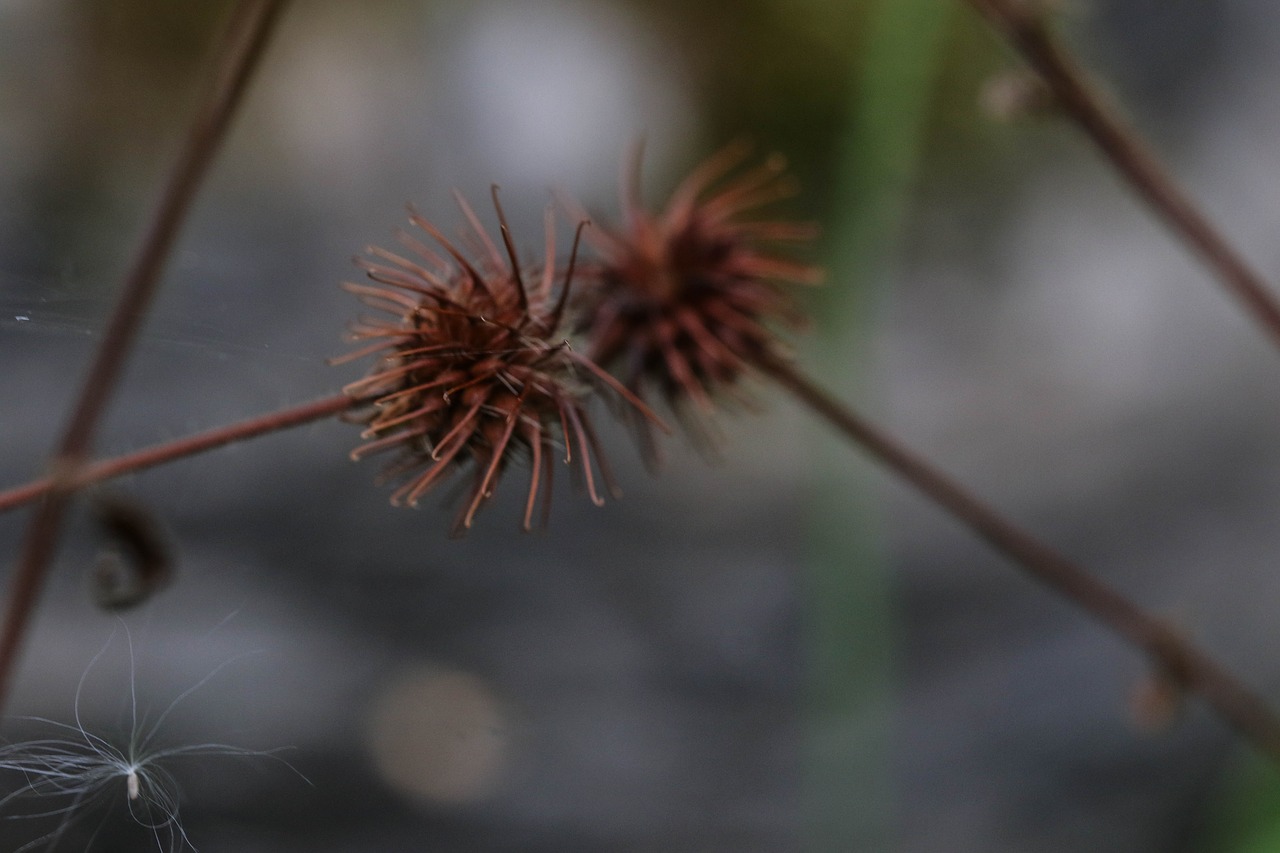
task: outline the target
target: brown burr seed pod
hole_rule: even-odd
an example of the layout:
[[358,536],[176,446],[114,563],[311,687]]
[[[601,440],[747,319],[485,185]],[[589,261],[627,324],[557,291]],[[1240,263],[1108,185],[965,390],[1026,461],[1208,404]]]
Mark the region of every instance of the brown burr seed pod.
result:
[[522,270],[495,187],[493,197],[503,246],[501,250],[460,194],[456,197],[468,224],[456,244],[410,207],[410,221],[442,248],[439,252],[405,230],[397,233],[406,255],[371,246],[356,262],[375,284],[345,283],[344,288],[391,318],[363,318],[350,327],[351,340],[368,344],[338,359],[337,364],[376,354],[378,360],[367,376],[343,388],[346,393],[370,403],[352,419],[364,425],[363,444],[350,453],[353,459],[393,449],[400,452],[381,477],[398,482],[391,503],[411,505],[457,470],[471,467],[474,479],[451,528],[452,535],[464,534],[511,462],[520,457],[531,467],[522,526],[530,530],[536,502],[541,498],[544,524],[549,510],[554,460],[562,456],[597,505],[604,502],[595,476],[597,468],[605,489],[616,496],[618,491],[584,406],[591,393],[603,392],[664,430],[661,421],[631,392],[586,357],[574,351],[559,334],[574,272],[581,225],[561,285],[556,288],[554,217],[549,209],[545,221],[546,259],[537,270]]
[[[751,217],[757,209],[795,194],[795,184],[785,174],[785,159],[776,155],[730,178],[751,154],[749,145],[733,144],[702,163],[676,189],[661,212],[646,211],[638,197],[640,149],[630,158],[622,189],[622,225],[593,228],[584,235],[600,259],[583,265],[586,280],[575,305],[579,318],[576,330],[586,338],[590,358],[616,373],[627,387],[643,398],[654,386],[676,415],[695,414],[684,419],[694,439],[705,439],[714,396],[726,394],[744,400],[737,388],[739,378],[753,366],[780,356],[781,344],[770,326],[799,327],[803,318],[783,285],[820,283],[821,269],[792,259],[777,247],[808,243],[818,234],[814,224]],[[636,419],[649,463],[657,459],[651,430]],[[566,202],[578,214],[578,205]]]

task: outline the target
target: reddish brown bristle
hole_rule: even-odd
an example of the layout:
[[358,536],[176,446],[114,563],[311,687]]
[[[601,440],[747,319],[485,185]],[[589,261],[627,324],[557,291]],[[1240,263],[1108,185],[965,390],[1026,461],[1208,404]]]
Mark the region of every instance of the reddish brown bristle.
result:
[[777,323],[795,325],[800,317],[783,285],[816,283],[822,276],[817,268],[777,253],[771,243],[802,243],[815,237],[816,228],[809,224],[746,217],[759,208],[795,194],[796,185],[785,173],[785,159],[776,155],[732,178],[731,173],[747,160],[749,147],[734,143],[702,163],[676,188],[662,212],[643,210],[639,200],[639,148],[624,174],[622,185],[623,226],[619,229],[594,229],[585,236],[602,259],[588,268],[588,282],[576,304],[581,314],[577,330],[588,338],[590,359],[616,371],[627,388],[640,397],[653,385],[676,411],[692,406],[705,414],[713,410],[714,399],[726,391],[733,396],[738,379],[752,367],[775,357],[780,344],[769,326]]
[[[456,243],[410,207],[410,220],[440,246],[443,255],[403,231],[397,237],[410,256],[374,247],[358,263],[373,283],[343,285],[371,308],[392,315],[390,320],[364,320],[350,327],[352,341],[366,344],[338,361],[376,355],[377,361],[366,377],[346,385],[346,393],[368,401],[368,407],[354,418],[362,427],[363,444],[351,452],[352,459],[397,449],[400,453],[379,479],[400,481],[391,496],[392,503],[412,505],[458,470],[470,468],[474,479],[454,521],[453,534],[465,533],[513,460],[527,458],[532,466],[523,516],[524,528],[530,527],[537,500],[542,499],[544,518],[549,508],[552,462],[561,443],[594,502],[602,501],[593,467],[598,467],[606,489],[617,491],[583,405],[592,391],[602,391],[656,421],[656,415],[597,366],[552,337],[559,329],[577,252],[579,230],[560,294],[551,293],[556,267],[552,256],[528,280],[537,284],[529,289],[495,186],[494,199],[504,254],[468,205],[458,197],[468,229]],[[546,224],[548,254],[554,250],[551,217]]]

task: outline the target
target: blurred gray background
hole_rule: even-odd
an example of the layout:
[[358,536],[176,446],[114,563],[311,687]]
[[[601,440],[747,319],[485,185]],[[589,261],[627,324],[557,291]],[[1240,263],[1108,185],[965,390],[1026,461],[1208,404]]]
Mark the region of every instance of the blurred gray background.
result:
[[[334,421],[301,428],[120,480],[110,487],[153,508],[181,556],[174,586],[122,622],[93,608],[86,579],[101,544],[84,512],[69,527],[8,712],[71,723],[78,683],[85,729],[127,742],[133,689],[144,721],[166,714],[156,742],[275,749],[308,783],[275,760],[210,756],[174,763],[186,833],[201,851],[990,851],[1234,851],[1267,832],[1268,774],[1195,702],[1170,731],[1145,732],[1130,709],[1143,661],[898,484],[888,481],[781,394],[758,387],[761,413],[725,417],[721,459],[713,465],[673,440],[660,478],[646,475],[624,429],[603,430],[626,497],[599,510],[562,483],[547,532],[518,533],[523,488],[516,471],[464,541],[446,538],[452,511],[433,495],[418,512],[389,508],[373,462],[347,462],[357,429]],[[674,2],[314,2],[292,6],[170,264],[164,288],[97,445],[115,454],[324,395],[359,376],[363,366],[327,367],[358,305],[337,288],[366,244],[387,243],[410,201],[447,228],[460,221],[449,190],[480,200],[498,182],[520,246],[539,248],[541,211],[556,188],[609,215],[626,146],[644,135],[647,197],[655,204],[700,159],[740,135],[788,155],[804,191],[779,214],[828,222],[815,258],[838,256],[846,203],[838,182],[861,139],[852,125],[878,3],[788,0]],[[1048,120],[1001,125],[976,107],[982,82],[1012,61],[963,3],[946,15],[920,159],[890,262],[870,280],[833,279],[808,301],[824,318],[798,351],[864,410],[1051,542],[1170,619],[1265,693],[1280,699],[1275,627],[1280,357],[1130,195],[1071,127]],[[17,484],[41,473],[199,87],[200,61],[229,4],[3,0],[0,20],[0,483]],[[1098,0],[1065,6],[1065,32],[1213,216],[1266,275],[1280,280],[1279,7],[1263,0]],[[73,821],[56,850],[138,850],[155,841],[130,822],[122,780]],[[11,849],[57,826],[58,818],[0,821],[0,845]],[[856,593],[831,640],[831,579]],[[27,513],[0,515],[5,553],[15,554]],[[21,743],[42,727],[14,718],[3,734]],[[852,484],[838,499],[820,481]]]

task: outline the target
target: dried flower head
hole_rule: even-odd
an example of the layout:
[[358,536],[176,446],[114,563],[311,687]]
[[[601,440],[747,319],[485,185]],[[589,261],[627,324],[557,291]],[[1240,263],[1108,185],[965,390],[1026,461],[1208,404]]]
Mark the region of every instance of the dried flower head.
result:
[[593,472],[593,461],[610,493],[617,489],[583,405],[590,392],[603,389],[660,424],[640,400],[591,361],[572,350],[564,339],[556,339],[571,284],[581,226],[560,288],[555,293],[554,224],[550,210],[546,218],[546,259],[539,270],[522,270],[495,188],[493,197],[505,252],[500,250],[466,202],[457,196],[468,225],[457,245],[411,208],[410,220],[444,250],[442,254],[403,230],[397,234],[411,258],[372,246],[367,251],[374,259],[355,259],[377,286],[349,283],[343,286],[371,307],[391,314],[391,319],[363,319],[352,326],[352,339],[372,342],[336,361],[341,362],[376,354],[379,359],[369,375],[345,388],[347,394],[370,401],[369,409],[358,415],[366,442],[351,453],[353,459],[396,448],[401,452],[383,478],[403,480],[391,497],[393,504],[415,505],[419,498],[458,469],[472,466],[475,478],[451,529],[455,536],[469,528],[478,509],[490,496],[503,470],[518,456],[528,459],[531,470],[523,522],[527,531],[541,491],[544,523],[549,506],[554,456],[563,454],[595,503],[603,503]]
[[594,229],[585,236],[602,257],[589,271],[593,286],[582,295],[578,330],[586,335],[592,360],[618,372],[626,386],[643,396],[646,383],[655,384],[676,413],[690,400],[704,413],[711,411],[712,394],[734,391],[735,383],[749,367],[776,356],[779,343],[769,326],[775,322],[798,326],[801,317],[781,284],[818,283],[821,271],[777,252],[772,245],[809,242],[817,233],[812,224],[750,218],[745,214],[794,194],[795,186],[785,175],[785,161],[777,155],[729,180],[723,180],[749,156],[748,145],[731,145],[703,163],[678,186],[662,212],[649,212],[638,199],[639,149],[634,156],[622,191],[623,223],[621,229]]

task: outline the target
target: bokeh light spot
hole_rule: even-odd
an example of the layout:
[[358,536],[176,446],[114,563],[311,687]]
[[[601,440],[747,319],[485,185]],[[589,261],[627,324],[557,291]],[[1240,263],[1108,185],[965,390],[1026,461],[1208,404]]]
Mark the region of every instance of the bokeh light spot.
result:
[[502,705],[488,685],[481,679],[469,673],[438,667],[420,667],[398,677],[376,696],[368,717],[367,741],[377,770],[390,785],[412,798],[437,803],[460,804],[475,800],[492,791],[502,774],[508,754],[509,736]]

